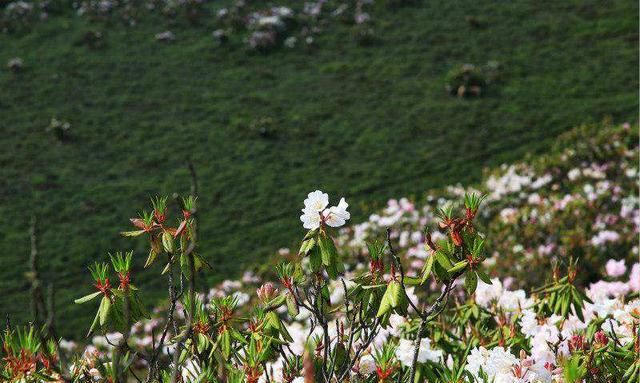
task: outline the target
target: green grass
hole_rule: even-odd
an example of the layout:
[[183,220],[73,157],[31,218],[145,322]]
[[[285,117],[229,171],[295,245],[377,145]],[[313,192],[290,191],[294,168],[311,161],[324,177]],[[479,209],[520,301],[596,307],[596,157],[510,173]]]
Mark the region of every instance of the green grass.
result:
[[[298,216],[305,194],[318,188],[351,201],[355,222],[390,197],[417,195],[428,188],[478,180],[483,167],[518,159],[528,152],[544,152],[557,135],[576,125],[612,116],[615,121],[638,119],[638,3],[633,1],[589,2],[517,1],[506,2],[476,1],[425,1],[423,5],[391,11],[378,5],[372,13],[379,42],[372,46],[359,47],[352,38],[352,27],[333,20],[317,39],[319,48],[313,52],[282,49],[267,55],[246,52],[239,36],[233,36],[229,47],[218,48],[211,39],[214,17],[199,25],[173,24],[157,15],[146,18],[135,27],[95,22],[66,13],[35,25],[30,32],[0,35],[0,64],[17,55],[26,62],[23,74],[0,71],[0,292],[0,311],[17,321],[29,318],[25,273],[29,251],[28,225],[30,214],[40,219],[42,266],[46,279],[56,284],[60,323],[65,335],[79,335],[90,323],[90,314],[70,301],[92,290],[86,266],[109,251],[134,248],[139,266],[145,258],[143,241],[120,238],[118,232],[129,228],[128,218],[137,214],[153,195],[189,191],[189,176],[182,162],[191,156],[199,173],[202,252],[216,269],[207,275],[209,283],[233,276],[304,234]],[[504,64],[503,79],[484,98],[464,100],[446,95],[443,78],[452,67],[464,63],[482,64],[494,59]],[[53,116],[73,124],[69,143],[59,143],[45,128]],[[146,296],[157,299],[162,283],[159,266],[140,275]],[[96,50],[74,44],[89,29],[104,32],[106,47]],[[265,118],[272,119],[273,138],[263,138],[253,125]],[[174,44],[156,43],[153,35],[169,28],[178,36]],[[486,28],[474,29],[464,19],[468,14],[483,19]]]

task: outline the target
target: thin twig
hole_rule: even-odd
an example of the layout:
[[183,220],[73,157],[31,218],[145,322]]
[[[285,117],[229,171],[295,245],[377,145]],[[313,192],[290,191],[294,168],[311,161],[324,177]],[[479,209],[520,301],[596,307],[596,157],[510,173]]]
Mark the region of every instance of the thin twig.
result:
[[[194,320],[195,311],[196,283],[195,251],[197,243],[197,209],[195,206],[190,210],[191,218],[190,242],[187,248],[182,255],[187,257],[189,265],[189,275],[187,279],[189,299],[190,300],[189,311],[186,316],[185,330],[176,343],[176,349],[173,356],[173,369],[171,378],[171,382],[174,383],[177,381],[181,351],[184,346],[185,341],[192,335],[192,327]],[[191,195],[197,199],[198,187],[197,176],[192,162],[188,158],[187,164],[191,177]]]

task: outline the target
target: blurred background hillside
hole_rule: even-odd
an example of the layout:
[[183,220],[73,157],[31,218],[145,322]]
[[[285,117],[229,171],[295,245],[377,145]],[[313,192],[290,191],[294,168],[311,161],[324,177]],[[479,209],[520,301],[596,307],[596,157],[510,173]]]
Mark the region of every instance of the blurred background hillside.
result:
[[28,294],[29,220],[37,215],[44,280],[55,284],[60,326],[65,336],[77,336],[91,321],[72,302],[90,282],[85,266],[111,251],[133,248],[139,269],[145,263],[145,243],[119,237],[119,232],[131,228],[127,218],[137,216],[151,196],[189,192],[189,174],[184,163],[190,157],[199,175],[202,253],[215,267],[207,276],[211,284],[237,274],[275,253],[279,247],[292,246],[303,231],[297,217],[305,194],[316,188],[351,200],[354,224],[395,196],[423,197],[427,190],[452,184],[480,182],[483,169],[520,160],[528,153],[544,157],[558,136],[576,126],[609,119],[615,122],[638,121],[638,3],[633,1],[481,1],[337,0],[309,3],[290,1],[105,0],[80,2],[0,1],[0,129],[0,311],[17,321],[29,319]]

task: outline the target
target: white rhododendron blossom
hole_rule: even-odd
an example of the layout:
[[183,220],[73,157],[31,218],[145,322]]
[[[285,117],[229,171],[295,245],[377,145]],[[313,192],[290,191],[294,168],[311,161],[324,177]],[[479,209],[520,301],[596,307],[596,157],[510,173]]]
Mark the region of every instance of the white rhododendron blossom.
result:
[[[424,363],[428,361],[436,362],[441,361],[443,354],[443,350],[435,350],[431,348],[431,340],[427,338],[421,339],[417,362],[420,363]],[[401,364],[407,367],[412,365],[414,353],[414,341],[406,339],[401,339],[396,350],[396,355]]]
[[502,347],[496,347],[490,350],[482,347],[472,349],[467,359],[467,364],[466,369],[477,379],[481,382],[480,375],[481,371],[486,374],[490,381],[497,383],[515,382],[512,371],[514,366],[518,365],[518,359],[510,352]]
[[327,208],[329,204],[329,198],[327,193],[318,190],[309,193],[307,199],[304,200],[304,208],[302,209],[303,215],[299,216],[304,228],[311,230],[318,228],[324,223],[332,227],[339,227],[344,225],[350,218],[350,214],[347,210],[348,206],[344,198],[341,198],[338,205]]

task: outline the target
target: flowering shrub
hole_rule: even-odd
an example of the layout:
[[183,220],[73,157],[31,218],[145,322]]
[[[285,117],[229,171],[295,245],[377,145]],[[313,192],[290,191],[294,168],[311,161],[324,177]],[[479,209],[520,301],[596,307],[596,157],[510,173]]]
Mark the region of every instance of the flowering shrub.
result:
[[[151,14],[161,14],[173,22],[183,16],[189,21],[194,23],[207,18],[215,23],[214,36],[218,42],[223,35],[225,42],[234,37],[243,42],[252,50],[265,53],[281,46],[293,48],[298,40],[305,42],[305,47],[311,47],[314,43],[314,37],[320,33],[334,20],[346,24],[355,24],[353,34],[357,44],[368,45],[374,42],[375,38],[371,26],[372,20],[367,10],[374,2],[369,0],[345,1],[347,0],[332,1],[320,0],[302,3],[296,10],[287,6],[275,4],[269,7],[241,0],[237,0],[223,7],[210,8],[210,2],[203,0],[147,0],[140,2],[128,0],[82,0],[71,3],[55,3],[56,8],[72,6],[77,14],[95,21],[106,21],[119,20],[134,27],[143,16]],[[40,19],[46,19],[51,6],[48,2],[18,0],[8,3],[0,19],[0,25],[7,31],[12,31],[20,27],[36,21],[40,9]],[[169,31],[156,35],[156,39],[162,41],[173,41],[173,35]],[[63,9],[54,9],[57,13]]]
[[[474,188],[487,196],[482,214],[477,218],[479,225],[487,232],[487,247],[490,252],[487,264],[490,273],[511,277],[518,286],[534,286],[548,279],[554,263],[567,264],[570,257],[579,258],[581,271],[577,277],[583,283],[593,282],[605,277],[605,263],[609,260],[625,260],[628,265],[638,259],[637,239],[640,228],[640,207],[638,201],[638,150],[637,131],[627,126],[599,126],[582,127],[560,139],[556,153],[535,162],[504,166],[488,174],[484,183]],[[398,240],[400,253],[410,259],[409,267],[419,269],[428,255],[425,249],[426,239],[422,232],[423,227],[434,220],[438,206],[455,200],[469,191],[457,186],[452,186],[443,191],[432,191],[421,206],[406,199],[390,200],[385,208],[369,217],[367,221],[342,230],[338,240],[342,247],[354,257],[364,256],[367,252],[366,242],[383,234],[389,226],[393,228],[392,237]]]
[[7,63],[7,68],[13,72],[16,73],[20,72],[23,68],[24,64],[23,60],[20,58],[16,57],[16,58],[9,59]]
[[[173,219],[167,198],[153,198],[151,211],[131,220],[135,229],[121,234],[144,240],[150,245],[144,272],[162,274],[168,283],[168,306],[147,312],[142,302],[143,292],[136,287],[132,252],[109,255],[110,263],[97,263],[90,268],[94,291],[75,302],[97,310],[87,333],[94,338],[81,355],[76,353],[75,345],[33,328],[7,328],[3,337],[3,361],[0,370],[4,380],[15,382],[72,381],[124,382],[134,380],[153,382],[397,382],[528,382],[635,381],[640,371],[640,298],[640,264],[634,264],[628,279],[624,262],[612,261],[607,264],[608,279],[596,283],[584,291],[577,282],[582,263],[569,258],[564,267],[555,267],[547,283],[530,291],[512,290],[508,279],[489,278],[485,271],[487,238],[477,230],[476,219],[484,215],[481,205],[495,201],[495,194],[466,193],[458,205],[445,200],[420,232],[425,255],[415,262],[416,250],[405,251],[408,239],[396,230],[418,213],[406,199],[391,204],[377,222],[388,227],[382,235],[347,239],[350,230],[335,231],[350,221],[349,205],[343,197],[332,207],[328,195],[315,190],[304,201],[300,222],[307,231],[296,254],[282,250],[284,261],[277,266],[277,282],[264,282],[249,272],[239,281],[227,281],[207,294],[198,293],[198,275],[210,267],[199,254],[196,196],[177,199],[179,218]],[[350,249],[362,240],[367,252],[355,255]],[[254,294],[248,294],[252,286],[259,286]]]
[[34,21],[38,19],[38,8],[35,3],[19,0],[18,1],[10,2],[6,5],[0,14],[0,27],[5,31],[15,31],[24,28]]

